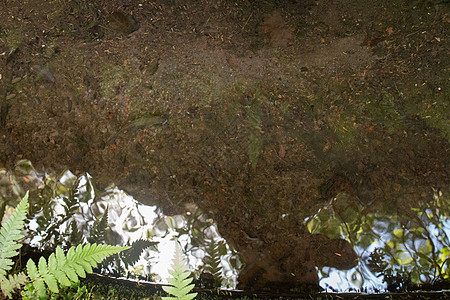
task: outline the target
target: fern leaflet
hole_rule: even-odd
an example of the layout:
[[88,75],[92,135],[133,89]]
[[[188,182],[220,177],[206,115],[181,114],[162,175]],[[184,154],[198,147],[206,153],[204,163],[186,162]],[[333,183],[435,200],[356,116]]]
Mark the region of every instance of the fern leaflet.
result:
[[84,246],[71,247],[66,256],[60,247],[57,247],[55,252],[51,254],[47,262],[45,258],[41,257],[37,266],[31,258],[27,263],[27,272],[13,275],[6,276],[7,272],[11,270],[13,263],[11,258],[17,255],[22,245],[17,241],[22,238],[21,230],[23,229],[28,206],[28,191],[10,218],[2,224],[0,231],[0,288],[3,292],[3,296],[11,298],[11,292],[22,285],[27,283],[22,293],[24,299],[46,298],[47,294],[47,289],[54,293],[59,293],[59,286],[70,286],[72,282],[78,282],[79,277],[85,277],[86,273],[91,273],[93,268],[106,257],[130,248],[129,246],[121,247],[108,245],[88,244]]
[[130,249],[122,252],[119,255],[122,261],[125,265],[125,268],[128,268],[128,266],[133,266],[139,259],[141,255],[145,249],[150,247],[154,247],[160,242],[154,242],[147,240],[140,239],[133,242]]
[[5,276],[0,276],[0,283],[1,289],[4,295],[10,298],[12,298],[11,293],[14,289],[18,288],[21,285],[27,280],[27,276],[23,273],[18,273],[20,274],[9,275],[8,278],[4,277]]
[[198,293],[189,293],[193,288],[195,284],[190,284],[194,278],[188,278],[190,275],[187,264],[185,260],[180,246],[177,241],[175,251],[175,255],[173,260],[172,269],[168,271],[173,277],[168,279],[169,283],[173,286],[164,286],[162,287],[164,291],[176,297],[162,297],[163,300],[171,300],[175,299],[186,300],[190,300],[196,297]]
[[220,252],[219,248],[224,246],[223,241],[216,243],[213,238],[206,249],[206,255],[204,259],[204,270],[212,275],[214,279],[214,287],[220,287],[223,279],[222,274],[222,268]]
[[80,277],[85,278],[87,273],[92,273],[92,267],[95,267],[106,257],[129,248],[130,247],[120,247],[108,245],[88,244],[84,246],[80,245],[76,247],[71,247],[66,256],[60,247],[56,247],[56,252],[51,254],[47,262],[45,258],[41,257],[37,266],[31,259],[27,262],[27,268],[28,274],[32,282],[27,285],[29,289],[33,287],[39,297],[45,297],[46,293],[46,285],[51,292],[59,293],[59,286],[70,286],[71,282],[78,282]]
[[97,241],[104,242],[106,241],[106,236],[108,228],[109,230],[108,223],[108,211],[109,207],[108,206],[105,210],[104,214],[96,218],[92,228],[90,230],[90,237],[88,237],[88,241],[91,242]]
[[0,231],[0,275],[4,277],[8,271],[12,268],[13,263],[14,262],[10,259],[18,254],[17,250],[21,248],[21,245],[17,241],[23,237],[21,231],[24,225],[24,221],[26,217],[28,201],[28,191],[17,207],[15,211],[12,215],[7,221],[2,224]]

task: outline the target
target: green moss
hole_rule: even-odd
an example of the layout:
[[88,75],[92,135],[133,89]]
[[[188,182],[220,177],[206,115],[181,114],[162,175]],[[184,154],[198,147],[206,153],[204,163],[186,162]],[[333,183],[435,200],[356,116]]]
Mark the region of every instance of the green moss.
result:
[[354,143],[357,136],[357,131],[355,126],[356,116],[352,114],[345,114],[341,112],[337,112],[329,116],[329,123],[331,127],[336,135],[339,143],[340,143],[344,146],[348,146]]
[[23,36],[24,38],[23,29],[19,26],[15,27],[15,28],[8,30],[4,33],[0,34],[0,41],[6,45],[8,52],[9,52],[13,51],[21,46],[23,42]]
[[115,92],[120,83],[124,81],[125,76],[124,75],[124,70],[120,66],[114,65],[105,65],[102,74],[102,79],[100,83],[100,90],[103,97],[110,99],[115,95]]

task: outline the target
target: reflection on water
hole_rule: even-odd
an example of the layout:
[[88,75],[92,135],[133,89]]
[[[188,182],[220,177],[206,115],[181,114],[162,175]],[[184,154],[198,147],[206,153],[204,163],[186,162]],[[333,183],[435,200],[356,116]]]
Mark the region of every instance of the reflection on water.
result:
[[12,172],[2,171],[2,203],[8,203],[13,207],[24,191],[21,183],[27,183],[26,188],[30,188],[30,210],[33,217],[27,223],[28,234],[26,242],[34,247],[51,250],[60,245],[64,249],[68,249],[71,245],[88,242],[93,243],[105,243],[113,245],[131,245],[133,250],[107,260],[96,271],[108,276],[144,279],[149,281],[167,283],[175,246],[175,238],[183,247],[191,269],[197,279],[203,278],[202,273],[212,274],[212,285],[219,287],[235,287],[237,274],[241,264],[236,252],[232,251],[218,232],[213,220],[206,216],[195,204],[187,205],[183,215],[166,216],[155,206],[142,205],[124,192],[112,186],[102,191],[96,190],[89,175],[74,176],[69,170],[58,176],[36,173],[30,163],[22,161],[21,166]]
[[[284,243],[289,243],[292,250],[289,257],[279,257],[287,254],[274,248],[258,249],[266,246],[259,239],[246,234],[247,243],[263,254],[252,258],[250,246],[237,253],[220,235],[214,221],[193,204],[184,204],[184,214],[169,216],[164,215],[158,207],[142,205],[124,192],[112,186],[102,190],[96,188],[89,174],[77,176],[68,171],[58,175],[36,172],[29,161],[20,161],[13,171],[0,170],[0,195],[2,202],[2,215],[9,212],[8,207],[14,207],[26,190],[30,189],[30,219],[27,224],[27,242],[33,246],[52,250],[58,245],[66,249],[75,244],[91,242],[133,246],[132,250],[110,260],[98,268],[98,272],[111,276],[134,278],[166,283],[174,249],[175,238],[179,241],[200,287],[236,288],[239,279],[245,288],[257,287],[262,289],[273,277],[288,278],[292,274],[282,274],[279,267],[274,268],[279,259],[293,264],[306,255],[316,256],[316,265],[309,266],[317,275],[311,275],[313,279],[318,276],[321,287],[327,291],[361,291],[370,292],[411,290],[417,285],[448,281],[450,276],[449,262],[450,244],[449,200],[447,191],[435,189],[431,200],[408,206],[402,211],[394,211],[390,214],[377,212],[345,192],[338,192],[313,215],[299,221],[306,226],[309,233],[300,236],[274,237],[278,242],[272,245],[285,247]],[[358,262],[348,261],[352,256],[349,251],[356,253]],[[315,245],[315,253],[310,249],[301,249],[306,245]],[[287,213],[282,218],[290,218]]]
[[326,268],[321,270],[322,280],[322,286],[334,291],[343,289],[352,290],[361,290],[373,292],[387,290],[393,292],[413,288],[412,284],[416,285],[448,280],[450,276],[449,263],[450,228],[448,218],[450,211],[448,205],[448,196],[444,196],[442,191],[435,188],[432,201],[427,201],[416,207],[412,206],[401,212],[392,211],[392,214],[382,214],[374,212],[366,212],[366,208],[353,206],[345,209],[336,210],[340,202],[345,202],[345,195],[339,194],[331,200],[330,205],[323,208],[314,216],[306,220],[310,231],[314,233],[318,232],[331,236],[339,236],[351,241],[360,258],[360,262],[356,268],[344,272]]

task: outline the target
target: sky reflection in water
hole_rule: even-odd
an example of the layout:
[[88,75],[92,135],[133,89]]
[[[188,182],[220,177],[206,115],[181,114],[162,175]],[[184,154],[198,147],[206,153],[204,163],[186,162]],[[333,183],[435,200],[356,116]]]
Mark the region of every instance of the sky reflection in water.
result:
[[[316,215],[306,219],[305,222],[311,232],[343,238],[353,243],[354,248],[360,259],[358,266],[349,270],[341,271],[334,268],[325,267],[319,270],[320,285],[327,291],[354,291],[377,292],[393,288],[385,278],[394,278],[402,280],[407,275],[415,283],[430,283],[438,277],[449,280],[449,241],[450,223],[448,219],[448,209],[444,204],[448,202],[442,191],[436,190],[434,194],[435,204],[415,209],[416,216],[405,222],[404,217],[396,215],[379,215],[375,213],[359,214],[358,218],[343,221],[330,205],[319,210]],[[96,196],[89,175],[78,177],[67,171],[53,185],[59,190],[55,193],[53,210],[55,219],[60,218],[65,214],[64,199],[71,190],[71,185],[77,184],[79,211],[57,228],[61,236],[69,237],[71,230],[70,223],[75,220],[79,230],[84,233],[83,242],[89,238],[89,228],[93,226],[95,219],[100,217],[107,210],[110,233],[107,242],[121,245],[143,239],[149,239],[154,242],[158,242],[157,249],[149,248],[143,251],[137,263],[127,268],[123,274],[136,278],[146,278],[158,282],[167,282],[176,239],[180,242],[187,256],[191,271],[198,277],[202,271],[208,246],[205,242],[213,240],[221,245],[220,261],[222,288],[234,288],[237,283],[237,276],[242,265],[236,252],[231,249],[220,236],[213,220],[201,212],[195,205],[187,206],[184,215],[166,216],[155,206],[142,205],[124,192],[112,186]],[[31,168],[27,181],[42,189],[48,183],[49,177],[35,172]],[[29,243],[35,247],[48,246],[57,241],[42,235],[35,235],[29,238]],[[41,210],[28,225],[31,231],[44,233],[48,228],[40,227],[38,219],[46,214]],[[327,234],[329,225],[333,224],[333,233]],[[3,172],[2,180],[11,175]],[[16,193],[22,192],[16,186]]]

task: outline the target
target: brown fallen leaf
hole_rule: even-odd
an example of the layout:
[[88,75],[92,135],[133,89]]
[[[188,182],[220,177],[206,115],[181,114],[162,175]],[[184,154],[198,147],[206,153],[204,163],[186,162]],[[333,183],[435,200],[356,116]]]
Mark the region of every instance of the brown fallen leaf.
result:
[[285,156],[285,149],[283,145],[281,143],[279,146],[279,153],[278,153],[281,158],[284,158]]
[[386,31],[388,34],[389,35],[390,35],[394,32],[392,27],[388,27],[386,30]]

